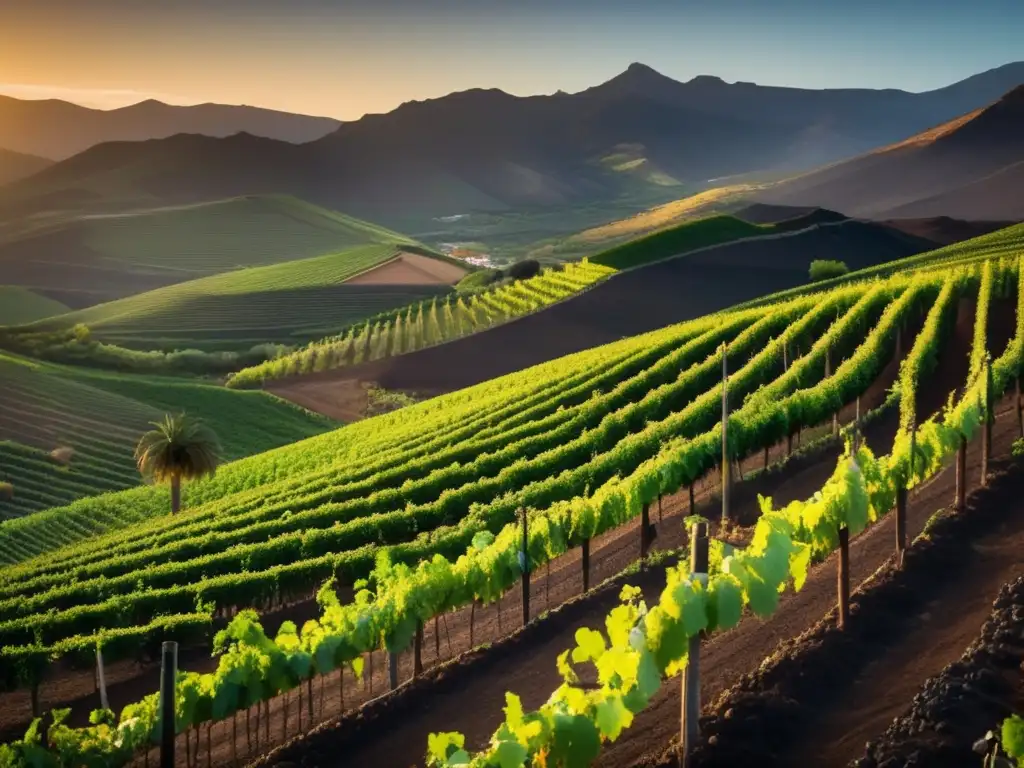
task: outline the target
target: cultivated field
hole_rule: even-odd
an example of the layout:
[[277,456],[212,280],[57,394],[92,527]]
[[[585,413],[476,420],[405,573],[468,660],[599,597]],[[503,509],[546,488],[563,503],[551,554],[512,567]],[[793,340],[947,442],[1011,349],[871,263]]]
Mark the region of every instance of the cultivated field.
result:
[[[263,393],[235,393],[210,384],[154,377],[136,377],[57,366],[0,353],[0,385],[5,396],[0,400],[0,481],[12,484],[11,498],[0,498],[0,518],[17,517],[95,494],[137,486],[141,483],[132,454],[138,439],[164,413],[185,410],[206,420],[220,436],[225,460],[236,459],[323,432],[332,426],[332,422]],[[102,525],[106,515],[98,513],[95,519],[83,521],[84,531]],[[9,536],[15,528],[5,525],[0,535]],[[50,539],[48,530],[36,532],[41,540]]]
[[305,259],[369,244],[410,244],[414,241],[390,230],[285,196],[248,196],[192,205],[152,208],[133,212],[84,216],[68,219],[57,216],[17,219],[0,230],[0,266],[6,282],[31,288],[40,288],[74,308],[86,307],[161,287],[219,273]]
[[[475,611],[496,604],[520,582],[524,510],[530,571],[647,518],[661,500],[715,481],[722,456],[723,369],[727,371],[728,463],[739,461],[748,480],[752,469],[783,459],[795,436],[823,428],[826,439],[836,412],[845,426],[862,397],[894,413],[888,431],[864,432],[866,444],[815,464],[817,481],[801,485],[792,503],[779,510],[769,502],[737,510],[736,524],[747,527],[733,547],[723,541],[711,542],[711,577],[706,586],[691,584],[685,569],[668,571],[668,585],[645,615],[633,596],[611,613],[607,639],[591,632],[578,637],[573,660],[586,680],[595,681],[584,661],[603,669],[592,686],[578,687],[563,658],[564,688],[525,703],[536,726],[524,731],[514,703],[504,712],[508,723],[488,743],[482,717],[504,702],[499,688],[474,699],[475,710],[444,722],[444,731],[466,719],[474,725],[466,749],[478,751],[481,765],[508,751],[515,766],[542,752],[552,761],[596,760],[602,740],[628,744],[630,723],[654,701],[662,681],[684,663],[689,635],[736,624],[746,609],[766,618],[779,610],[779,591],[804,585],[811,561],[818,561],[837,548],[837,530],[846,527],[854,538],[891,510],[898,486],[920,487],[943,469],[963,437],[973,438],[1022,368],[1020,227],[972,243],[881,267],[816,291],[810,288],[624,340],[361,422],[322,436],[223,466],[216,476],[187,490],[187,509],[169,518],[164,492],[144,487],[31,516],[15,529],[0,527],[0,552],[10,565],[0,587],[0,653],[7,685],[38,689],[51,676],[91,662],[99,642],[111,664],[145,655],[156,639],[178,637],[188,647],[233,616],[225,655],[184,678],[183,688],[196,694],[182,715],[188,742],[206,736],[206,751],[238,748],[222,728],[215,744],[207,723],[244,711],[256,715],[256,732],[287,733],[287,702],[324,712],[323,678],[332,674],[331,690],[345,696],[345,673],[362,674],[375,649],[400,652],[410,647],[428,624],[440,646],[436,617],[468,614],[471,646]],[[121,715],[135,720],[120,743],[101,727],[88,732],[94,747],[115,763],[146,743],[154,714],[153,696]],[[948,379],[935,375],[943,350],[961,338],[963,360],[953,408],[942,412]],[[390,738],[367,764],[408,764],[426,750],[426,741]],[[285,622],[274,639],[240,609],[254,608],[268,617],[318,618],[298,631]],[[457,741],[447,737],[431,741],[434,764],[458,765]],[[561,741],[559,718],[570,717],[579,741]],[[107,535],[86,537],[82,522],[102,519]],[[320,681],[320,704],[307,677]],[[69,730],[68,745],[86,732]],[[649,547],[646,525],[639,552]],[[371,593],[356,583],[369,576]]]
[[467,295],[455,294],[420,302],[372,317],[363,324],[351,327],[345,333],[316,342],[305,349],[237,372],[228,379],[228,387],[261,386],[266,382],[384,360],[471,335],[545,309],[590,288],[615,272],[613,268],[585,261],[566,264],[559,269],[549,268],[531,278],[502,284]]
[[[27,331],[59,330],[84,323],[98,340],[134,349],[160,349],[243,350],[262,343],[300,344],[323,334],[323,329],[339,328],[386,310],[449,292],[451,283],[438,279],[437,273],[442,270],[457,281],[466,271],[447,261],[417,283],[415,274],[402,281],[384,278],[379,282],[357,279],[374,273],[380,265],[390,265],[405,258],[400,245],[361,245],[334,254],[234,271],[182,283],[73,312],[32,325]],[[429,263],[431,258],[410,254]]]

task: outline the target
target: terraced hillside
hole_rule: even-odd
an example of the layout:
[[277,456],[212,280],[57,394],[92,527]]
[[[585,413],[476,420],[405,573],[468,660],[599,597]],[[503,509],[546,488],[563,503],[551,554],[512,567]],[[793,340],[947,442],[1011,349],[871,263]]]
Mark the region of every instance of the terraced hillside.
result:
[[450,341],[485,330],[547,308],[593,287],[616,272],[610,267],[585,260],[547,269],[532,278],[500,284],[468,295],[452,294],[438,300],[437,296],[370,317],[362,324],[351,327],[342,334],[323,339],[302,350],[238,371],[229,378],[228,386],[239,387],[261,386],[270,381],[386,359]]
[[[378,267],[407,257],[433,263],[431,257],[405,253],[401,244],[360,245],[336,253],[272,265],[232,271],[173,285],[73,312],[32,325],[26,331],[68,329],[80,323],[87,326],[95,338],[107,343],[137,349],[163,349],[239,350],[265,343],[297,344],[322,335],[324,329],[336,329],[390,309],[449,292],[466,271],[453,263],[437,260],[449,273],[446,280],[413,274],[408,280],[373,282]],[[365,275],[367,280],[351,284],[347,282]]]
[[[137,486],[141,482],[133,458],[134,447],[142,433],[166,412],[186,411],[205,420],[220,437],[225,460],[236,459],[323,432],[333,423],[264,393],[236,393],[208,384],[153,377],[128,377],[50,365],[0,353],[0,387],[5,395],[0,400],[0,481],[12,485],[8,498],[0,497],[0,519],[16,517],[50,507],[63,505],[82,497]],[[85,526],[102,525],[103,514]]]
[[264,266],[314,257],[368,244],[412,244],[409,238],[381,227],[285,196],[238,197],[191,205],[153,208],[124,213],[87,215],[68,219],[58,214],[40,218],[14,217],[0,225],[0,269],[7,283],[38,290],[75,308],[87,307],[164,286],[246,267]]
[[[890,507],[910,451],[905,425],[916,424],[919,460],[910,471],[911,485],[936,472],[962,435],[973,436],[986,412],[988,354],[994,395],[1005,391],[1021,368],[1024,332],[1018,312],[1013,340],[1002,349],[987,320],[1020,300],[1019,229],[979,244],[876,269],[886,279],[854,279],[819,292],[800,291],[590,350],[226,466],[215,478],[188,488],[186,512],[167,518],[162,493],[146,487],[34,515],[16,528],[0,527],[0,552],[8,562],[0,592],[0,667],[8,684],[37,684],[55,659],[90,659],[99,640],[112,661],[137,654],[159,636],[194,642],[212,627],[211,611],[227,615],[247,606],[263,609],[310,598],[327,578],[348,586],[369,575],[374,589],[341,606],[323,591],[324,615],[299,635],[285,628],[274,643],[259,636],[251,615],[240,616],[229,634],[234,643],[217,672],[188,677],[200,700],[215,698],[223,715],[252,703],[235,696],[242,687],[268,700],[303,679],[266,678],[245,659],[250,652],[287,665],[300,652],[321,675],[356,664],[375,647],[401,651],[433,616],[473,602],[493,603],[520,580],[521,510],[529,510],[527,556],[534,567],[642,515],[660,497],[684,489],[715,472],[722,457],[723,370],[727,371],[728,462],[759,456],[795,433],[827,422],[878,382],[901,344],[911,348],[896,377],[902,432],[895,437],[891,456],[878,459],[864,447],[855,455],[865,471],[854,473],[842,461],[818,498],[765,514],[749,548],[733,553],[734,569],[718,568],[728,551],[716,545],[712,558],[719,623],[734,623],[745,604],[763,616],[773,612],[780,586],[803,579],[809,560],[834,549],[836,526],[846,524],[854,535]],[[692,588],[682,596],[670,582],[665,601],[686,600],[642,628],[638,647],[613,630],[614,651],[651,667],[653,676],[612,676],[581,695],[578,727],[606,735],[607,721],[593,714],[610,697],[638,712],[679,660],[687,637],[705,625],[680,625],[680,615],[705,607]],[[961,299],[978,305],[967,382],[954,410],[939,416],[917,396],[949,334],[951,314]],[[134,741],[101,743],[121,757],[148,738],[144,727]],[[523,738],[514,726],[503,730],[490,750]],[[85,538],[80,526],[101,520],[109,533]],[[536,714],[539,723],[558,716],[561,698]],[[151,700],[121,716],[150,718]],[[186,716],[195,725],[209,717],[199,705]],[[516,747],[525,756],[551,742]]]

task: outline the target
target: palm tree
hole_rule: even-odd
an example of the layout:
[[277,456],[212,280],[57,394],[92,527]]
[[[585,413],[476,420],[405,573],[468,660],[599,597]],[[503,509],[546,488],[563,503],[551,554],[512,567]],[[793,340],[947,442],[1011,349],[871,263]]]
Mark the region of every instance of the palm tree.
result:
[[135,457],[140,473],[158,482],[169,482],[171,487],[171,514],[178,512],[181,505],[181,481],[197,479],[206,475],[213,475],[219,462],[219,443],[213,431],[200,421],[182,413],[177,415],[165,415],[162,421],[152,423],[155,428],[142,436],[135,450]]

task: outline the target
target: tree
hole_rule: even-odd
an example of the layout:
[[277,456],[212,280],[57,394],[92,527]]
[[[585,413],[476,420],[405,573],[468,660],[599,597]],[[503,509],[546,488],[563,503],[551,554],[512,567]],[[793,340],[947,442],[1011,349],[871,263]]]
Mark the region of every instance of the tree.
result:
[[843,261],[831,260],[815,260],[811,262],[809,272],[811,281],[814,282],[843,276],[849,272],[849,268]]
[[155,428],[142,436],[135,450],[135,456],[138,468],[143,475],[157,482],[169,482],[171,487],[171,514],[178,512],[181,505],[181,480],[192,480],[208,475],[213,475],[218,465],[220,448],[216,435],[201,421],[182,413],[177,415],[165,415],[162,421],[152,423]]

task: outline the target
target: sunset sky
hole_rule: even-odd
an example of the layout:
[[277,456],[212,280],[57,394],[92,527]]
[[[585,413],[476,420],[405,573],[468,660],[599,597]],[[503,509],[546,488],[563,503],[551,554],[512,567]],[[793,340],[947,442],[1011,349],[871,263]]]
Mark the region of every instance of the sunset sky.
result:
[[472,87],[497,87],[519,95],[579,90],[612,77],[634,61],[642,61],[679,80],[712,73],[725,79],[807,87],[892,87],[925,91],[1023,57],[1024,2],[1020,0],[978,0],[952,3],[933,0],[457,0],[71,0],[0,0],[0,92],[24,98],[58,98],[107,109],[152,97],[173,103],[241,103],[348,119],[392,109],[406,100],[429,98]]

